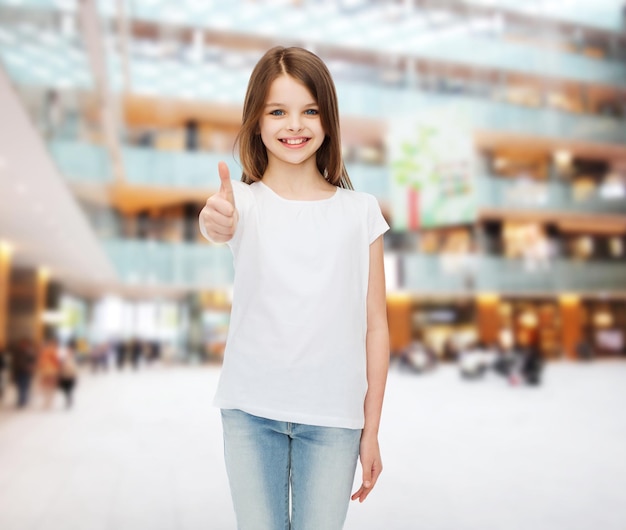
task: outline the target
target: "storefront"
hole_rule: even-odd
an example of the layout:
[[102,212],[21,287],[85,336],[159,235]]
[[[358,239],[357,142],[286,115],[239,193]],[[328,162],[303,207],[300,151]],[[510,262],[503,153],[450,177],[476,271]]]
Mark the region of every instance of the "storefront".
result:
[[449,361],[455,359],[455,351],[468,346],[477,340],[477,331],[475,321],[475,304],[471,298],[461,298],[457,299],[421,300],[413,300],[411,306],[411,331],[413,340],[418,340],[432,349],[440,359]]
[[552,359],[560,357],[562,352],[561,344],[562,326],[558,301],[551,299],[509,299],[501,302],[499,306],[500,329],[508,331],[514,343],[521,347],[537,346],[544,358]]
[[590,299],[583,302],[583,324],[582,337],[590,347],[595,357],[605,357],[620,356],[626,354],[626,300],[606,300]]

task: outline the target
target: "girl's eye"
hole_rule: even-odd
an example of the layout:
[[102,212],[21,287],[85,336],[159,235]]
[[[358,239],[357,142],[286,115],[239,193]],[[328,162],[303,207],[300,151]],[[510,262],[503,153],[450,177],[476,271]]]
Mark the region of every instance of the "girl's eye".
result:
[[305,111],[306,116],[307,115],[318,115],[319,113],[320,112],[316,109],[309,109]]
[[281,109],[277,109],[270,112],[270,115],[276,116],[280,116],[284,115],[284,111],[280,110]]

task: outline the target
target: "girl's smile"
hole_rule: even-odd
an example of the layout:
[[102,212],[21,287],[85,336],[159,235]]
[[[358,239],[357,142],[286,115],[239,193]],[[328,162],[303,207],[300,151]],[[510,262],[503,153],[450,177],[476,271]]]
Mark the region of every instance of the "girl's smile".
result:
[[295,137],[293,138],[286,138],[280,139],[281,142],[287,146],[285,147],[292,148],[298,148],[302,146],[311,139],[307,137]]

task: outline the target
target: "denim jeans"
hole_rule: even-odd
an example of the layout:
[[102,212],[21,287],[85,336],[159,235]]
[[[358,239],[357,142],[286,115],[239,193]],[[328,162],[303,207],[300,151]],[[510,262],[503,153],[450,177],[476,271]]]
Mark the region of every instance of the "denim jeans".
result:
[[271,420],[251,415],[239,410],[222,409],[225,461],[239,530],[341,530],[347,514],[359,451],[361,430],[314,426]]

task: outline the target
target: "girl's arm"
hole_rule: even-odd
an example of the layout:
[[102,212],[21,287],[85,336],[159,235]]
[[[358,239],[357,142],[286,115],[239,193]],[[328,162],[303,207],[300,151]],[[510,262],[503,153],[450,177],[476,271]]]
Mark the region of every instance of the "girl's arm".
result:
[[389,336],[387,320],[383,249],[383,237],[379,236],[370,246],[370,264],[367,299],[367,334],[366,343],[368,388],[364,404],[365,423],[361,438],[360,457],[363,473],[362,484],[358,491],[352,495],[352,500],[364,501],[374,487],[382,469],[382,464],[378,441],[378,434],[385,388],[389,363]]

